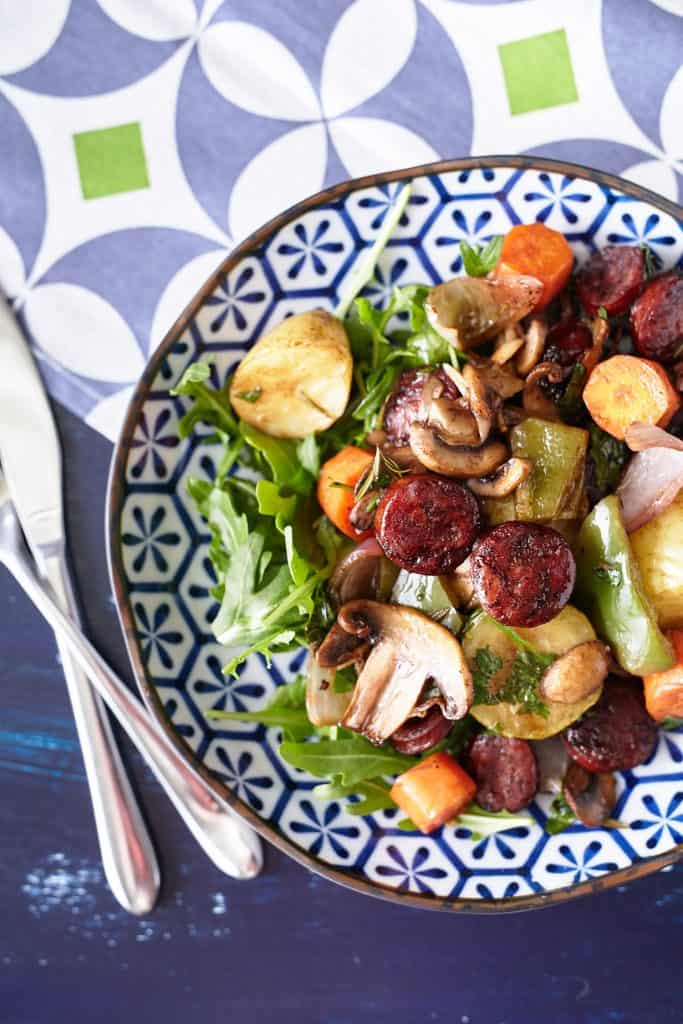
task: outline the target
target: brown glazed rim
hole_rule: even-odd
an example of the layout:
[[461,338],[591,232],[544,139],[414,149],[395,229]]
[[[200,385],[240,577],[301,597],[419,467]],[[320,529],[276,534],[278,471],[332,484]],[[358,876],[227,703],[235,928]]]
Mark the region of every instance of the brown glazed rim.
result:
[[218,799],[227,803],[266,840],[310,870],[350,889],[389,901],[418,908],[486,914],[526,910],[559,904],[575,897],[598,892],[640,878],[675,862],[683,857],[683,843],[667,852],[601,877],[561,889],[519,897],[474,900],[420,895],[393,889],[325,864],[298,847],[277,829],[262,819],[206,769],[174,730],[146,673],[135,631],[131,606],[124,581],[119,525],[124,497],[125,468],[131,440],[152,383],[162,362],[224,275],[286,224],[308,211],[359,189],[425,176],[472,169],[504,168],[541,170],[589,180],[645,202],[683,222],[682,207],[644,188],[613,175],[568,162],[527,156],[487,156],[449,160],[347,180],[331,187],[293,206],[261,227],[238,245],[214,272],[170,329],[150,359],[132,397],[111,462],[107,498],[107,526],[109,572],[119,617],[137,684],[145,702],[174,746],[209,785]]

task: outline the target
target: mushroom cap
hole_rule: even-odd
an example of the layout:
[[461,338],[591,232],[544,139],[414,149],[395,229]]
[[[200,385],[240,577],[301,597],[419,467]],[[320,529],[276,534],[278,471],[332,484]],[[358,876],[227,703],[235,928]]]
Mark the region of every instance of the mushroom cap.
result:
[[470,478],[467,482],[470,489],[477,496],[487,498],[501,498],[510,495],[531,474],[532,464],[530,460],[516,457],[512,457],[500,465],[494,473],[481,478]]
[[508,450],[503,442],[491,439],[479,447],[457,447],[446,443],[439,435],[436,430],[428,426],[415,422],[410,426],[410,448],[424,467],[442,475],[460,479],[485,476],[497,469],[509,456]]
[[362,599],[347,603],[339,612],[337,625],[357,640],[369,640],[372,645],[353,692],[350,704],[342,722],[345,727],[363,734],[374,743],[383,743],[412,714],[428,679],[439,689],[444,717],[453,720],[464,717],[472,703],[472,684],[471,675],[458,641],[449,631],[416,609]]
[[539,686],[540,694],[544,699],[565,704],[570,704],[580,701],[600,688],[609,671],[609,652],[606,646],[597,639],[576,645],[562,655],[547,668],[542,677]]
[[586,826],[590,828],[598,827],[608,820],[616,803],[616,777],[611,773],[590,773],[576,762],[572,762],[566,773],[563,786],[563,795],[577,818]]
[[477,345],[492,337],[505,327],[520,320],[533,310],[543,290],[543,285],[534,277],[522,275],[504,275],[494,280],[468,277],[460,277],[441,283],[431,290],[425,303],[428,320],[437,332],[458,349],[464,350]]

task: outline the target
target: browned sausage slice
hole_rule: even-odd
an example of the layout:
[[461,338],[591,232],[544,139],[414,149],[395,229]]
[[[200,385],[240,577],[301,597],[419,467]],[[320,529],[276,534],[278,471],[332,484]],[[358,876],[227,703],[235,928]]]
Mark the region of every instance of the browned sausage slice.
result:
[[582,354],[592,347],[593,341],[592,333],[586,325],[576,320],[569,320],[557,324],[548,332],[545,349],[545,360],[557,363],[562,366],[566,367],[574,365]]
[[589,772],[626,771],[646,761],[655,747],[657,736],[657,725],[646,711],[642,688],[638,683],[612,677],[607,680],[600,700],[580,719],[565,730],[563,738],[570,757]]
[[375,514],[375,529],[378,540],[386,556],[396,564],[409,571],[429,575],[449,574],[468,556],[480,528],[480,514],[477,500],[467,487],[450,478],[432,474],[411,474],[393,482],[385,493]]
[[422,717],[413,717],[406,720],[391,736],[391,745],[400,753],[413,756],[421,754],[445,738],[453,727],[453,721],[445,718],[439,706],[435,705]]
[[631,311],[631,322],[636,349],[641,356],[666,362],[674,360],[683,345],[683,277],[675,272],[671,272],[654,279],[634,304]]
[[639,246],[608,246],[594,253],[575,278],[577,295],[584,309],[591,315],[595,315],[601,306],[610,315],[617,315],[626,312],[639,293],[644,281],[644,254]]
[[529,627],[540,625],[555,617],[569,600],[575,582],[575,561],[568,543],[558,532],[547,526],[516,521],[511,521],[489,529],[475,542],[470,563],[475,596],[486,612],[499,622],[512,626]]
[[483,732],[473,741],[468,754],[469,769],[477,784],[477,801],[483,809],[494,813],[503,810],[513,813],[519,811],[528,805],[534,797],[537,786],[537,767],[532,748],[526,740],[505,737]]
[[[409,443],[410,429],[411,424],[418,420],[424,384],[429,374],[424,371],[414,370],[407,370],[402,372],[392,393],[387,400],[383,416],[383,428],[391,445],[404,446]],[[454,400],[459,397],[459,393],[451,378],[440,368],[434,373],[443,387],[443,393],[449,398]]]

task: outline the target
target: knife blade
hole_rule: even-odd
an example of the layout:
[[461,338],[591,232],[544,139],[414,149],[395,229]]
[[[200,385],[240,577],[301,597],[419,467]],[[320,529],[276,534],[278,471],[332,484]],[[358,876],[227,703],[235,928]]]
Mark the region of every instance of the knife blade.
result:
[[[78,623],[78,614],[66,562],[63,510],[61,447],[48,399],[27,343],[2,293],[0,293],[0,458],[12,499],[38,571],[49,583],[62,610]],[[134,914],[147,913],[156,901],[161,880],[154,849],[118,752],[105,707],[62,642],[58,646],[80,743],[91,797],[104,870],[112,892],[124,908]]]

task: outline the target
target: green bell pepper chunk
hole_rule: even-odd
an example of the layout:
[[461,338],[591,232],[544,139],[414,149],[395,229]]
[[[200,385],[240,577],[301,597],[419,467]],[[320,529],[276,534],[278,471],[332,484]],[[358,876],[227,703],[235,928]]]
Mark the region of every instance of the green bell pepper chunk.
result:
[[576,593],[577,603],[589,617],[599,635],[611,646],[614,656],[623,669],[635,675],[641,675],[670,668],[674,663],[671,647],[658,626],[654,610],[646,594],[623,523],[617,495],[610,495],[598,503],[584,521],[578,536]]
[[532,473],[515,491],[516,518],[525,521],[536,521],[577,518],[582,500],[586,457],[589,438],[588,431],[559,423],[531,417],[514,427],[510,433],[512,455],[532,461]]
[[462,626],[463,620],[459,612],[455,609],[438,576],[429,576],[410,572],[402,569],[395,581],[391,595],[391,602],[416,609],[435,619],[456,634]]

